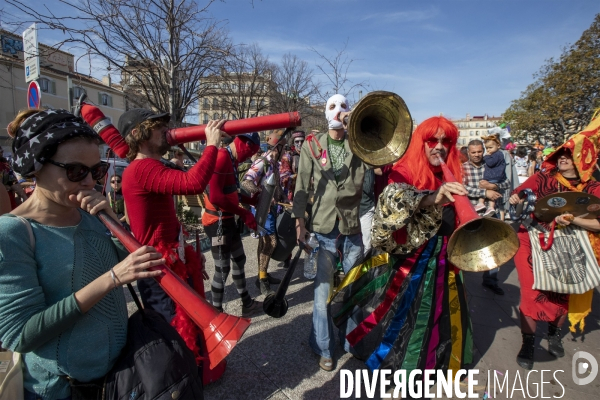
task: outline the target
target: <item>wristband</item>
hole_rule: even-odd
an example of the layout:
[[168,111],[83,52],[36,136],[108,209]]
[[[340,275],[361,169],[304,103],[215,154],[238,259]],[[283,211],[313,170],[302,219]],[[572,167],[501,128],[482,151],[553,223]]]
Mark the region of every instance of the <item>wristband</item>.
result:
[[114,272],[112,267],[110,270],[111,277],[113,281],[114,287],[115,288],[117,288],[118,285],[117,285],[115,273]]

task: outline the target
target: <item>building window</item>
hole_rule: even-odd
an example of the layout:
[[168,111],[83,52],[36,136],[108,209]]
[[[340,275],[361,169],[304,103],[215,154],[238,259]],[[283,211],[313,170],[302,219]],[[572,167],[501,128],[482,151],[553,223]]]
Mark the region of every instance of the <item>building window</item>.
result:
[[47,78],[39,78],[38,83],[42,92],[52,94],[56,94],[56,82]]
[[260,107],[264,107],[265,105],[265,100],[264,99],[260,101]]
[[214,113],[213,118],[214,120],[218,120],[219,119],[219,115],[218,113]]
[[204,98],[203,101],[203,109],[210,109],[210,106],[208,98]]
[[244,91],[245,89],[246,91],[246,84],[240,84],[240,90]]
[[218,108],[218,100],[217,98],[213,98],[213,106],[214,108]]
[[472,131],[470,131],[470,136],[474,136],[474,132]]
[[209,116],[208,113],[204,113],[203,116],[203,123],[206,124],[207,124],[209,120]]
[[477,132],[476,130],[476,136],[479,136],[480,135],[478,130]]
[[250,102],[250,107],[255,107],[256,105],[256,100],[254,99],[253,98]]
[[479,127],[479,123],[476,123],[475,126],[477,129]]
[[237,84],[231,84],[231,89],[234,91],[238,90],[237,89]]
[[99,92],[98,95],[98,100],[99,104],[105,106],[112,107],[113,103],[112,100],[112,96],[108,95],[109,94]]
[[86,90],[83,88],[78,86],[74,86],[76,87],[73,87],[73,99],[76,100],[80,98],[83,94],[86,94]]

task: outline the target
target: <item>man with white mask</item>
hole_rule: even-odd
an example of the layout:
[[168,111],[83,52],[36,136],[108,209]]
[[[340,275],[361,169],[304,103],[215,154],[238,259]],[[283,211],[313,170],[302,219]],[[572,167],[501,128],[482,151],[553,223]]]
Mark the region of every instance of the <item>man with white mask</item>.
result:
[[[313,321],[309,342],[311,347],[320,357],[319,366],[328,372],[334,369],[333,356],[335,340],[331,316],[328,311],[327,302],[333,283],[333,278],[336,268],[336,256],[340,261],[346,274],[362,256],[362,248],[361,229],[359,219],[359,208],[365,171],[368,167],[356,156],[351,153],[346,133],[342,121],[349,111],[348,103],[345,97],[336,93],[327,101],[325,113],[329,128],[328,133],[310,134],[301,148],[298,174],[295,190],[292,215],[296,220],[296,232],[299,241],[306,241],[307,232],[304,217],[309,197],[309,186],[313,181],[314,193],[310,231],[316,234],[319,244],[319,250],[317,258],[317,273],[315,279]],[[350,351],[347,342],[343,339],[345,350]],[[342,331],[339,336],[346,336]]]

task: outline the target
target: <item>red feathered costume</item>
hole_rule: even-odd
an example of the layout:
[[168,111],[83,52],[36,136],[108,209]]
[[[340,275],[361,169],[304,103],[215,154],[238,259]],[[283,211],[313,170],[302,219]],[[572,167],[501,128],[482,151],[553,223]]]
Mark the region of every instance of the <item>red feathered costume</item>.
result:
[[[190,195],[202,193],[212,176],[217,156],[217,147],[208,145],[200,161],[187,172],[169,168],[157,160],[149,158],[134,160],[123,172],[123,193],[132,232],[141,243],[155,247],[166,259],[166,263],[177,275],[196,288],[203,286],[200,265],[195,252],[191,246],[185,246],[185,264],[179,259],[176,249],[179,245],[179,238],[181,227],[175,212],[174,195]],[[188,346],[199,357],[199,350],[197,340],[200,330],[182,309],[176,304],[175,316],[171,322]]]

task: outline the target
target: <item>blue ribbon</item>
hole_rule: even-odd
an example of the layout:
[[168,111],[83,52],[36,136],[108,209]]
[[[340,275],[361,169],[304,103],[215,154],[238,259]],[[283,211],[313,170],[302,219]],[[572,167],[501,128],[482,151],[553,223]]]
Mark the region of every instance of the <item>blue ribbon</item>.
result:
[[434,236],[427,244],[418,261],[415,270],[412,274],[406,291],[402,296],[400,303],[392,320],[380,344],[366,362],[367,367],[372,371],[379,368],[381,364],[392,348],[395,341],[400,331],[406,320],[409,309],[415,298],[423,275],[424,270],[428,263],[431,256],[436,248],[437,240],[438,236]]

